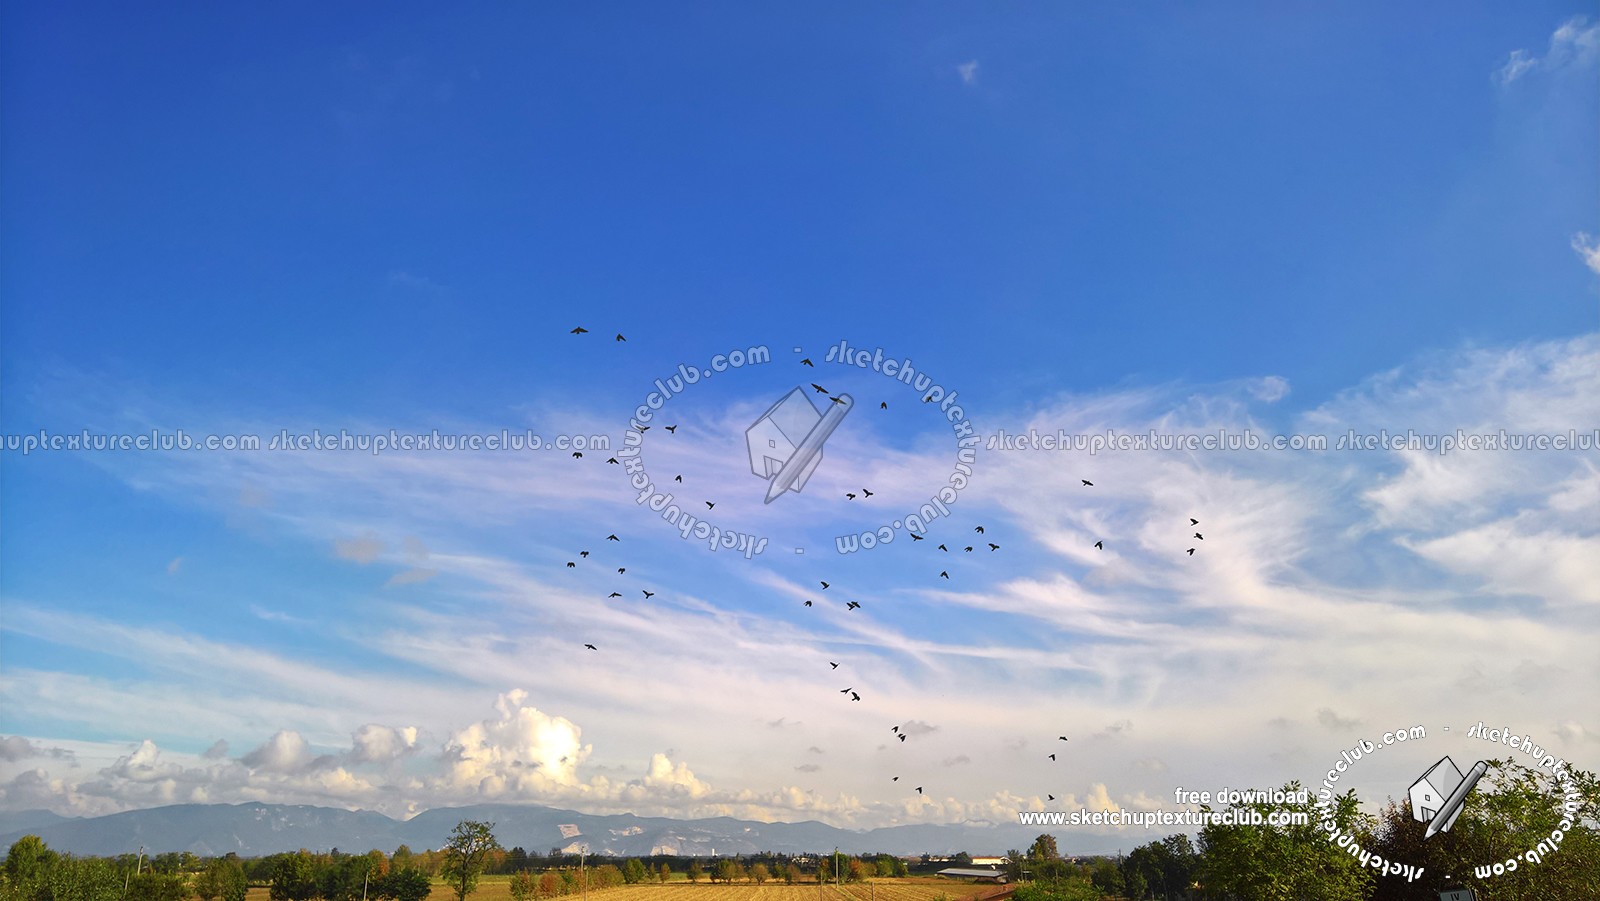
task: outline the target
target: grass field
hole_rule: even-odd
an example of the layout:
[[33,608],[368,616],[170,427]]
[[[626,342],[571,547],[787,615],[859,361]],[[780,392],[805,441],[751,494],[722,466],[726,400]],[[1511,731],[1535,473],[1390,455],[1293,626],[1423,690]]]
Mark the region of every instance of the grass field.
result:
[[[589,890],[589,897],[595,901],[941,901],[978,901],[1005,892],[1005,886],[976,885],[928,877],[874,879],[867,883],[837,886],[830,884],[819,887],[815,882],[787,885],[779,881],[759,885],[751,883],[713,884],[708,882],[690,883],[677,873],[678,880],[664,884],[654,883]],[[486,876],[481,879],[477,890],[468,901],[511,901],[508,876]],[[436,880],[429,901],[452,901],[453,896],[449,887]],[[246,901],[270,901],[266,887],[251,887]],[[568,896],[575,901],[583,896]]]

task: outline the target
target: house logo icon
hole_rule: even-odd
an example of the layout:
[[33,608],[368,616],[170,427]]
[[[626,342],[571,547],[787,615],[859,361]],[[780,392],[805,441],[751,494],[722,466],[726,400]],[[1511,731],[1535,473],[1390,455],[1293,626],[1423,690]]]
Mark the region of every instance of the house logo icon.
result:
[[1487,762],[1480,761],[1464,776],[1448,754],[1436,763],[1412,784],[1408,792],[1414,819],[1427,824],[1424,838],[1430,838],[1437,833],[1449,831],[1462,810],[1467,796],[1487,770]]
[[831,399],[827,411],[819,411],[801,387],[796,387],[773,405],[745,430],[752,473],[769,483],[764,503],[770,503],[787,491],[800,492],[823,458],[823,446],[853,406],[853,399],[847,393]]

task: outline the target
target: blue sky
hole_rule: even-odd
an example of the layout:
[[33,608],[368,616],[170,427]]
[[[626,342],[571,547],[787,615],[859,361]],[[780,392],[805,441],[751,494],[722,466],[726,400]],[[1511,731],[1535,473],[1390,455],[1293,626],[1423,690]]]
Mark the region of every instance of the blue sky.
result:
[[[913,361],[959,395],[976,431],[1129,432],[1579,431],[1597,424],[1597,11],[1580,5],[1069,5],[616,6],[608,10],[270,5],[149,9],[6,3],[0,35],[0,432],[255,433],[348,429],[606,435],[611,453],[0,452],[0,669],[3,805],[95,813],[173,801],[267,799],[407,811],[486,797],[684,815],[712,812],[855,825],[1003,818],[1045,796],[1126,807],[1171,802],[1172,784],[1274,784],[1310,773],[1374,724],[1513,718],[1591,762],[1600,757],[1596,666],[1597,452],[980,452],[973,481],[931,539],[840,557],[831,540],[926,501],[954,463],[951,432],[910,389],[822,360],[838,340]],[[649,473],[771,545],[753,562],[694,546],[638,504],[612,454],[656,377],[757,345],[773,359],[693,386],[664,412],[682,431],[645,435]],[[858,398],[807,489],[767,505],[744,459],[744,428],[786,390],[815,381]],[[1080,736],[1070,768],[1038,765],[1060,731]],[[920,801],[890,786],[891,769],[941,781]],[[889,724],[927,727],[886,748]],[[1189,516],[1211,530],[1190,558]],[[873,690],[841,705],[837,689],[859,681]],[[1503,654],[1460,653],[1493,637]],[[839,588],[867,607],[838,610]]]

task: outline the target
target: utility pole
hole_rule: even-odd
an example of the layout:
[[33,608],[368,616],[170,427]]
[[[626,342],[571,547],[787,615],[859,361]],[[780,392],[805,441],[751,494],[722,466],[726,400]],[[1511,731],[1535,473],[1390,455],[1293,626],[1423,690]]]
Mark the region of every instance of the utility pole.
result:
[[584,861],[587,849],[587,844],[580,846],[580,878],[583,888],[583,900],[587,901],[587,885],[586,872],[584,868]]

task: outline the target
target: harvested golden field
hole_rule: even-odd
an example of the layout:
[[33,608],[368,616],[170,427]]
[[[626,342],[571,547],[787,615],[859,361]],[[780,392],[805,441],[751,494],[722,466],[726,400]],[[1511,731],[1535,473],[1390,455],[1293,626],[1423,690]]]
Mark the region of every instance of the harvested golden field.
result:
[[[666,884],[654,883],[589,890],[589,897],[595,901],[926,901],[984,899],[1005,892],[1005,887],[954,882],[931,877],[888,879],[874,879],[867,883],[818,886],[815,882],[787,885],[781,882],[720,884],[686,882],[681,874],[676,874],[676,880]],[[509,876],[485,876],[480,881],[478,890],[469,897],[469,901],[511,901]],[[429,901],[453,901],[453,895],[448,885],[436,880]],[[251,887],[246,901],[269,901],[268,888]],[[565,897],[568,901],[580,901],[580,894]]]

